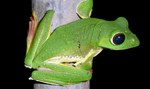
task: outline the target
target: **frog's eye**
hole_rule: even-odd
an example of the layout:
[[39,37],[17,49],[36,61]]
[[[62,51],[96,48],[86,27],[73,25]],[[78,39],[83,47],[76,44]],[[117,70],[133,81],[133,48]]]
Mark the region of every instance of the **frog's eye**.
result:
[[122,33],[118,33],[114,35],[112,39],[112,43],[116,45],[119,45],[123,43],[125,39],[125,35]]

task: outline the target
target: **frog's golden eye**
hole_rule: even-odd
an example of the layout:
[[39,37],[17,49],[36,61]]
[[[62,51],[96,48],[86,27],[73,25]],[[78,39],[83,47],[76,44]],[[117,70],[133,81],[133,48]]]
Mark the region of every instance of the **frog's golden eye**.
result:
[[119,33],[115,34],[112,38],[112,43],[116,45],[119,45],[123,43],[125,39],[125,35],[122,33]]

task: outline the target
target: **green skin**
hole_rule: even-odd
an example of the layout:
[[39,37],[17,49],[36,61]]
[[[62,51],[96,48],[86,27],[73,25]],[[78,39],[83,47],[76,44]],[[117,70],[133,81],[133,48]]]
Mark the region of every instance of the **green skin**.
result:
[[[93,4],[91,4],[92,0],[84,0],[91,3],[85,5],[88,5],[91,7],[88,11],[89,12],[86,16],[81,13],[82,11],[78,12],[78,8],[80,8],[80,4],[84,3],[82,1],[78,6],[77,11],[79,15],[82,18],[86,17],[84,18],[86,19],[81,19],[61,26],[57,28],[50,34],[48,34],[50,30],[51,26],[51,22],[54,11],[48,10],[47,12],[39,24],[31,45],[28,50],[26,56],[25,61],[25,65],[26,67],[35,69],[32,73],[31,78],[29,79],[31,79],[45,83],[59,85],[65,85],[78,83],[90,80],[92,76],[91,70],[92,66],[92,59],[97,55],[105,48],[115,50],[123,50],[135,47],[139,45],[139,41],[135,34],[134,34],[129,30],[127,21],[124,17],[120,17],[113,21],[107,21],[102,19],[92,18],[87,18],[90,16],[91,10]],[[123,39],[119,39],[120,36]]]

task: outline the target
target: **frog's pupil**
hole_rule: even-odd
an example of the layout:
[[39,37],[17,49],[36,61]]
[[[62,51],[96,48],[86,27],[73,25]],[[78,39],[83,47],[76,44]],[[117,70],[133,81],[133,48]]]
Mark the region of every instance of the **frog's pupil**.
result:
[[122,44],[123,43],[125,39],[125,35],[121,33],[117,33],[119,34],[114,35],[113,39],[113,43],[116,45]]

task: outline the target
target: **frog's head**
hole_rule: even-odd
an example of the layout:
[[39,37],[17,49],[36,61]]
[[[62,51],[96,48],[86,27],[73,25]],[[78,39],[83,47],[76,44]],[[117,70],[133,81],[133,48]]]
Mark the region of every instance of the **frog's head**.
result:
[[122,50],[132,48],[138,46],[140,43],[138,39],[135,34],[134,34],[129,30],[128,26],[128,22],[124,17],[120,17],[118,18],[114,21],[106,21],[101,27],[101,31],[99,37],[100,40],[98,44],[100,47],[107,48],[115,50]]

